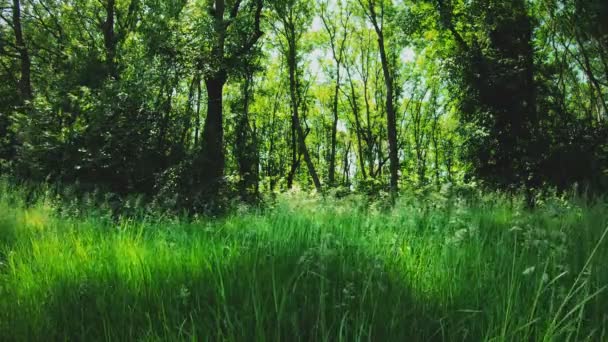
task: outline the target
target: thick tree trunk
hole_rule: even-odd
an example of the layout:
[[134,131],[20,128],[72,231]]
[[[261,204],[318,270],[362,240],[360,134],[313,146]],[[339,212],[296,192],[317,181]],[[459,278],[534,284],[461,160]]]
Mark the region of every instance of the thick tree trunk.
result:
[[223,90],[226,80],[225,74],[219,73],[205,79],[205,83],[208,96],[207,101],[207,113],[202,136],[202,147],[198,166],[200,174],[199,186],[202,193],[213,196],[217,194],[220,185],[224,175],[225,158],[223,146]]
[[116,49],[117,41],[114,28],[115,24],[115,0],[107,0],[106,7],[106,18],[102,25],[102,29],[104,38],[104,45],[106,57],[106,66],[108,70],[108,75],[114,78],[118,78],[118,74],[116,66]]
[[15,40],[21,65],[21,75],[18,83],[21,99],[24,101],[31,99],[33,95],[31,84],[31,62],[28,50],[24,38],[21,20],[21,8],[19,0],[13,0],[13,7],[12,11]]

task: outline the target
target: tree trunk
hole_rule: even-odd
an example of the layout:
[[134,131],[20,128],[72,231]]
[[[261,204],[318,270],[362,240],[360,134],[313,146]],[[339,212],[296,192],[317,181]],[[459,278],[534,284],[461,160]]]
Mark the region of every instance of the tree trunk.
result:
[[317,191],[322,192],[322,186],[320,180],[316,171],[309,152],[305,144],[305,135],[302,127],[296,112],[295,116],[296,120],[296,126],[298,133],[298,139],[301,151],[305,161],[307,165],[308,170]]
[[166,91],[167,97],[161,107],[162,118],[160,122],[159,133],[157,145],[157,151],[163,151],[165,147],[165,142],[171,121],[170,112],[171,114],[173,95],[173,87],[171,84],[167,84],[167,89]]
[[269,146],[267,156],[266,174],[269,179],[270,191],[273,192],[276,186],[277,180],[277,170],[274,158],[275,145],[276,129],[277,120],[276,117],[279,107],[280,92],[277,92],[273,105],[273,109],[271,118],[270,131],[266,134],[268,138],[269,142]]
[[343,162],[343,185],[348,186],[350,182],[350,166],[349,157],[352,145],[353,144],[349,142],[349,143],[345,152]]
[[223,90],[226,80],[226,75],[221,72],[205,79],[205,83],[208,96],[207,101],[207,113],[202,136],[202,148],[198,167],[200,168],[199,190],[203,193],[213,196],[219,191],[219,186],[224,175],[225,158],[223,146]]
[[22,102],[23,101],[29,100],[33,97],[33,93],[31,85],[31,62],[28,50],[25,43],[21,20],[21,8],[19,0],[13,0],[13,7],[12,11],[15,40],[21,64],[21,75],[18,84]]
[[317,191],[322,192],[322,187],[318,175],[316,171],[309,152],[305,143],[305,135],[300,120],[298,110],[299,112],[299,88],[297,78],[297,66],[296,57],[295,42],[290,42],[288,61],[289,67],[290,89],[290,93],[292,109],[292,120],[297,136],[299,150],[304,157],[310,175]]
[[385,48],[383,33],[376,24],[376,32],[378,36],[378,42],[380,51],[381,61],[386,87],[386,101],[387,123],[387,128],[389,149],[390,171],[390,184],[391,192],[395,195],[398,191],[398,177],[399,167],[398,148],[396,124],[396,115],[394,105],[394,97],[393,80]]
[[370,176],[374,178],[374,166],[375,162],[374,155],[374,138],[372,130],[371,113],[368,85],[367,78],[364,82],[364,96],[366,111],[366,120],[367,122],[365,135],[367,144],[367,156],[368,168]]
[[[595,77],[589,56],[584,46],[584,42],[582,42],[578,34],[575,32],[575,38],[580,48],[583,59],[580,63],[582,68],[586,74],[593,88],[595,88],[597,97],[600,104],[605,113],[608,113],[608,104],[605,100],[603,95],[602,88],[597,78]],[[601,117],[600,111],[602,110],[598,110],[598,121]]]
[[[347,75],[349,78],[351,98],[350,101],[355,121],[356,136],[357,140],[358,156],[360,166],[363,180],[367,179],[367,174],[365,166],[364,153],[365,153],[362,146],[362,136],[361,138],[362,131],[360,113],[355,90],[355,86],[353,81],[348,66],[347,69]],[[370,149],[369,143],[367,148]]]
[[181,145],[185,148],[191,143],[191,139],[187,139],[189,132],[191,135],[191,130],[193,125],[193,121],[195,120],[194,116],[196,112],[193,107],[194,103],[194,97],[196,84],[198,81],[198,75],[195,75],[192,79],[189,87],[188,96],[187,107],[187,111],[184,116],[183,121],[183,127],[181,135]]
[[119,78],[118,77],[115,58],[116,58],[116,48],[117,40],[115,34],[114,28],[115,22],[115,0],[107,0],[106,7],[106,19],[102,24],[102,28],[104,39],[104,45],[106,57],[106,66],[108,71],[108,75],[115,79]]
[[[434,166],[435,184],[438,189],[440,188],[440,166],[439,162],[440,158],[439,144],[440,134],[440,129],[438,126],[439,115],[435,112],[432,128],[432,138],[434,153]],[[434,111],[438,111],[434,102]]]
[[197,85],[197,101],[195,123],[194,142],[195,146],[197,146],[199,142],[200,128],[200,119],[201,99],[202,91],[200,75],[199,74]]
[[258,172],[257,147],[255,141],[255,133],[250,126],[249,117],[249,105],[250,103],[252,76],[248,75],[245,80],[243,86],[243,108],[237,120],[236,131],[236,146],[235,154],[237,161],[240,178],[239,187],[240,195],[243,200],[247,202],[253,202],[257,199],[258,180],[259,182]]
[[288,174],[287,181],[287,185],[288,189],[292,189],[294,180],[299,164],[299,154],[300,150],[298,150],[297,146],[297,136],[298,134],[295,117],[292,113],[291,122],[291,165],[290,170]]
[[340,80],[340,65],[341,64],[337,63],[336,68],[337,68],[336,85],[334,91],[333,105],[332,107],[333,119],[331,141],[331,148],[329,164],[329,177],[328,175],[329,186],[331,187],[335,186],[335,177],[336,159],[337,131],[339,119],[338,108],[339,102]]

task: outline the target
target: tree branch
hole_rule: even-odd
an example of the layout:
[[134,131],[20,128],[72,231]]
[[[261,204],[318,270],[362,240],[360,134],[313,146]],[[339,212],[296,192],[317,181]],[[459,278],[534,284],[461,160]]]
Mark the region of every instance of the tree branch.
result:
[[255,7],[253,31],[251,35],[244,43],[241,48],[232,55],[228,60],[230,64],[234,63],[237,59],[246,54],[254,47],[257,42],[263,35],[263,33],[260,28],[262,11],[263,7],[263,0],[257,0],[254,4]]

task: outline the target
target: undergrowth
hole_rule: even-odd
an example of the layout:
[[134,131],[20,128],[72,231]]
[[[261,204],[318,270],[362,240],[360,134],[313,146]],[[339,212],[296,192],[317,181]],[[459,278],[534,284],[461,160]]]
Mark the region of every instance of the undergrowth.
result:
[[340,200],[299,195],[281,195],[269,209],[240,208],[223,218],[183,218],[146,212],[134,216],[117,218],[101,206],[89,208],[57,201],[50,192],[41,191],[35,200],[27,199],[22,189],[0,181],[0,341],[95,340],[155,340],[388,341],[599,341],[608,339],[608,269],[605,265],[608,255],[608,206],[605,201],[549,196],[538,199],[536,209],[526,210],[523,199],[494,193],[467,199],[438,193],[422,197],[403,196],[393,208],[370,204],[358,196],[348,196]]

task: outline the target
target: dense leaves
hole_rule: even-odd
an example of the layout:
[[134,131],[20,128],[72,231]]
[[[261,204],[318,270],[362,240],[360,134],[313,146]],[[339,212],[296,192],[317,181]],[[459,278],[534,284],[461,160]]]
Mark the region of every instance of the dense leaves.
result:
[[374,194],[384,191],[465,182],[473,182],[504,189],[533,189],[547,185],[565,189],[576,183],[597,191],[608,188],[608,28],[604,20],[608,7],[603,1],[542,0],[526,1],[464,0],[296,0],[274,1],[252,0],[0,0],[0,172],[9,172],[24,179],[60,181],[122,194],[141,193],[180,208],[197,209],[221,207],[222,199],[236,197],[253,203],[262,194],[299,187],[324,191],[330,188]]

